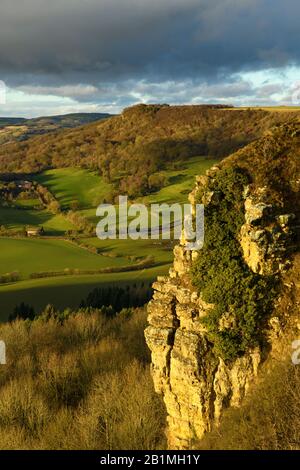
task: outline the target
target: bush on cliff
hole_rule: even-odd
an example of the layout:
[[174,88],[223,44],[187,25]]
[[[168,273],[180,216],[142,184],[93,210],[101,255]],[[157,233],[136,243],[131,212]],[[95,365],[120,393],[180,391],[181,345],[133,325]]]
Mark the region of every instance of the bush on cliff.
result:
[[[271,276],[261,276],[252,272],[243,259],[238,237],[241,227],[244,222],[244,203],[243,194],[244,188],[249,182],[249,178],[245,171],[238,168],[238,167],[221,169],[207,190],[214,192],[215,198],[206,206],[205,215],[205,244],[192,268],[192,275],[194,284],[201,292],[203,300],[214,305],[203,320],[214,346],[215,352],[226,360],[232,360],[241,355],[250,347],[254,347],[262,340],[260,327],[272,308],[272,303],[275,293],[275,279]],[[200,203],[203,194],[199,194]]]

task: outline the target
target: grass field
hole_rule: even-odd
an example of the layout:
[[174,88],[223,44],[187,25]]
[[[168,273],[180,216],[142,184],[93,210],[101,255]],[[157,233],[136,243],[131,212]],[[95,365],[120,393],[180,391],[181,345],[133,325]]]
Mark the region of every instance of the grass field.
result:
[[[142,197],[138,198],[136,202],[148,205],[154,203],[160,204],[165,203],[171,204],[174,203],[188,203],[188,194],[194,186],[195,176],[202,174],[220,160],[199,156],[197,157],[191,158],[179,169],[162,172],[167,181],[165,187],[155,193]],[[90,221],[96,225],[99,219],[96,215],[96,211],[95,208],[86,208],[80,212]]]
[[17,239],[1,238],[0,243],[1,258],[0,275],[8,272],[19,271],[23,279],[26,278],[33,272],[46,271],[59,271],[68,268],[93,269],[99,269],[107,267],[116,267],[130,264],[130,261],[124,257],[109,258],[105,256],[97,255],[76,246],[64,240],[50,239]]
[[[43,226],[47,234],[54,235],[52,239],[18,239],[0,238],[1,257],[0,274],[16,271],[21,273],[21,281],[11,284],[0,285],[0,320],[5,320],[15,307],[23,301],[33,306],[37,312],[50,303],[61,309],[68,307],[76,308],[93,288],[110,284],[134,283],[139,281],[152,282],[158,274],[166,274],[173,258],[172,243],[155,240],[100,240],[94,236],[81,241],[101,249],[102,256],[91,253],[64,240],[55,239],[55,235],[61,234],[66,230],[74,228],[65,219],[63,215],[53,215],[45,211],[39,211],[32,209],[0,208],[0,223],[11,228],[19,228],[28,225]],[[100,219],[96,216],[96,207],[103,199],[111,187],[103,182],[96,174],[85,170],[68,168],[47,171],[37,176],[37,180],[48,188],[66,209],[74,201],[78,201],[81,213],[96,225]],[[152,203],[188,203],[187,196],[194,184],[195,175],[202,174],[218,160],[195,156],[179,168],[164,172],[167,182],[165,187],[159,191],[137,200],[148,205]],[[67,268],[92,269],[100,269],[108,267],[119,267],[136,262],[129,257],[140,257],[154,256],[155,267],[135,271],[119,273],[108,273],[96,275],[77,275],[38,279],[28,279],[31,273],[41,271],[61,271]],[[34,206],[33,201],[29,201],[27,207]]]
[[40,207],[40,202],[37,198],[25,199],[17,198],[16,200],[16,204],[18,208],[22,208],[31,209]]
[[82,300],[95,288],[112,285],[126,285],[143,282],[150,283],[154,281],[158,274],[166,274],[168,270],[168,265],[165,265],[137,271],[118,273],[112,273],[96,275],[83,275],[43,279],[27,280],[8,285],[0,285],[0,321],[6,321],[8,317],[13,311],[15,306],[23,302],[33,306],[36,312],[40,311],[49,303],[60,309],[68,307],[73,308],[77,308]]
[[0,207],[0,225],[4,225],[6,228],[13,229],[20,229],[29,226],[42,226],[47,233],[54,235],[61,235],[67,230],[75,228],[75,227],[61,215],[54,215],[44,209],[40,211],[33,209],[28,209],[24,210],[12,207]]
[[[166,273],[171,262],[173,249],[165,247],[158,242],[143,240],[134,241],[126,240],[101,241],[96,238],[87,239],[83,241],[103,249],[103,253],[111,256],[96,255],[63,240],[35,239],[23,239],[19,240],[2,238],[0,241],[1,259],[0,274],[7,272],[19,271],[23,280],[10,284],[0,285],[0,320],[5,321],[16,305],[24,301],[34,307],[37,312],[41,310],[50,303],[61,309],[68,306],[76,308],[93,288],[105,285],[128,283],[143,281],[152,282],[157,275]],[[38,279],[29,279],[29,275],[33,272],[42,271],[59,271],[66,268],[97,269],[109,267],[116,267],[133,264],[135,262],[129,259],[130,256],[146,256],[154,255],[156,266],[152,268],[122,273],[108,273],[97,275],[77,275]]]
[[139,202],[144,202],[149,204],[154,203],[188,203],[188,194],[194,186],[195,176],[203,173],[219,161],[215,159],[200,156],[191,158],[181,167],[183,168],[170,171],[161,172],[166,178],[168,182],[164,188],[157,192],[145,197],[139,199]]
[[172,245],[170,242],[164,243],[158,240],[119,240],[120,239],[112,240],[100,240],[95,237],[93,238],[88,238],[83,240],[87,243],[101,249],[101,252],[108,253],[118,256],[124,256],[129,257],[133,256],[137,257],[142,256],[154,256],[155,262],[160,265],[164,264],[171,263],[173,258]]
[[104,182],[102,178],[94,172],[86,170],[74,168],[65,168],[61,169],[54,169],[46,171],[41,174],[36,176],[35,180],[49,189],[59,201],[64,209],[65,208],[69,207],[72,202],[76,201],[81,209],[96,207],[99,205],[111,190],[111,185]]
[[245,110],[249,109],[254,110],[261,110],[273,112],[299,112],[300,110],[300,106],[278,106],[270,107],[264,106],[266,107],[255,106],[251,106],[253,107],[244,107],[228,108],[229,111],[240,110]]

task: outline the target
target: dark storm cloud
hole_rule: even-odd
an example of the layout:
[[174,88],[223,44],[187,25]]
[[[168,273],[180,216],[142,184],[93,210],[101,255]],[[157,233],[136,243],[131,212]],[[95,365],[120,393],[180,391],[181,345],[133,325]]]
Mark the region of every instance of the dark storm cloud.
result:
[[254,69],[283,66],[290,63],[298,64],[300,60],[300,27],[300,4],[297,0],[60,0],[1,0],[0,33],[0,74],[11,85],[59,85],[77,83],[98,84],[102,82],[119,82],[123,80],[140,80],[147,77],[150,81],[210,78],[216,82],[226,75],[246,69]]

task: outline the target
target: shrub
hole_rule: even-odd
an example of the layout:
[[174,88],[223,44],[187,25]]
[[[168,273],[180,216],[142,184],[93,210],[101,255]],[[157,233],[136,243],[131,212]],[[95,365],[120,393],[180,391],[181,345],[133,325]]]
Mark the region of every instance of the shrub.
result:
[[95,309],[68,313],[62,322],[54,308],[48,307],[45,313],[31,322],[20,320],[0,325],[0,337],[7,345],[7,363],[0,377],[0,449],[56,449],[155,449],[164,446],[163,434],[165,417],[164,406],[154,390],[150,374],[149,352],[143,339],[143,333],[146,321],[146,312],[141,309],[129,309],[109,319],[100,311]]
[[13,380],[6,385],[1,392],[0,403],[0,427],[4,428],[12,426],[25,430],[28,436],[36,435],[43,429],[49,418],[49,411],[45,401],[36,393],[33,380],[30,378],[24,378],[23,383],[22,391],[18,390],[19,384],[17,380]]
[[29,305],[22,302],[21,304],[16,306],[13,312],[9,317],[9,321],[12,321],[16,319],[26,319],[33,320],[35,316],[34,308]]
[[111,306],[114,311],[119,311],[125,308],[142,306],[151,299],[152,293],[151,285],[146,285],[139,284],[138,286],[134,285],[128,285],[123,287],[119,286],[113,286],[100,288],[96,288],[90,292],[86,299],[81,302],[81,307],[86,308],[86,307],[99,308],[103,306]]
[[16,282],[20,280],[20,276],[19,272],[11,272],[13,273],[8,273],[1,275],[0,276],[0,284],[10,283],[12,282]]
[[[260,327],[272,309],[272,304],[276,291],[276,280],[274,276],[261,276],[252,272],[243,259],[241,248],[237,238],[244,220],[244,204],[243,193],[244,187],[249,181],[247,174],[238,168],[228,168],[218,172],[212,186],[207,190],[213,190],[217,196],[215,203],[211,202],[206,208],[205,219],[205,244],[192,268],[192,276],[194,284],[201,293],[204,300],[213,305],[208,314],[202,321],[206,325],[216,353],[226,360],[232,360],[241,355],[250,347],[254,347],[263,339],[260,335]],[[222,326],[221,321],[227,319],[227,325]]]

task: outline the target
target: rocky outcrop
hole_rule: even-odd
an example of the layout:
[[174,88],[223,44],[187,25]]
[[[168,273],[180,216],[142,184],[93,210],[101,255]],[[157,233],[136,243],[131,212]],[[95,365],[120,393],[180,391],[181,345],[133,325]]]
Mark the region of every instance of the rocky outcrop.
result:
[[245,197],[245,223],[242,227],[240,241],[244,256],[246,262],[253,272],[263,275],[278,273],[282,271],[289,266],[288,250],[291,252],[295,247],[293,242],[295,238],[295,230],[294,226],[296,218],[294,213],[285,214],[280,212],[281,208],[266,202],[266,188],[259,188],[253,195],[247,187]]
[[[158,278],[153,285],[154,295],[148,306],[148,326],[145,332],[146,340],[152,354],[152,374],[156,391],[163,396],[167,412],[167,433],[169,449],[188,449],[210,429],[214,423],[218,423],[223,410],[229,406],[239,406],[258,373],[259,367],[264,358],[264,352],[258,348],[253,349],[229,364],[225,363],[220,357],[216,356],[201,319],[207,315],[211,306],[205,303],[200,295],[192,285],[189,274],[194,258],[201,256],[201,252],[186,251],[184,239],[174,250],[174,262],[168,276]],[[253,271],[262,275],[282,272],[288,268],[287,254],[293,250],[295,214],[287,213],[283,205],[277,205],[268,200],[268,193],[263,186],[258,188],[250,184],[244,191],[245,209],[245,222],[241,229],[240,239],[244,260]],[[204,175],[196,178],[196,185],[189,198],[191,203],[194,204],[201,189],[202,201],[207,205],[218,198],[218,193],[208,189],[208,182],[213,180],[220,168],[214,167]],[[225,315],[222,321],[230,325],[231,317]]]

